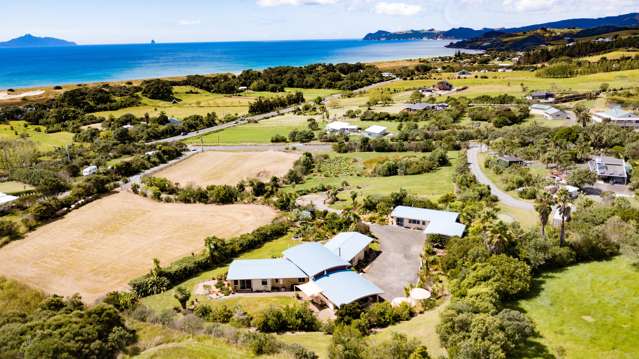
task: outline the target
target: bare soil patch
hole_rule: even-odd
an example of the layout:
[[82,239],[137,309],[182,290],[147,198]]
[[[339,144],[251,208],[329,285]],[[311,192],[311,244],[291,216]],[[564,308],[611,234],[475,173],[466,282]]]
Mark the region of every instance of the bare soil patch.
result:
[[163,177],[183,185],[192,184],[201,186],[214,185],[234,185],[245,179],[256,178],[263,181],[267,181],[273,176],[279,177],[284,176],[300,156],[298,153],[291,153],[275,151],[251,152],[223,152],[211,151],[198,154],[156,173],[156,177]]
[[30,284],[47,292],[68,296],[79,292],[87,303],[91,303],[109,291],[126,289],[128,281],[147,272],[152,267],[152,258],[158,258],[163,265],[202,249],[204,238],[211,235],[228,238],[249,232],[260,226],[270,223],[278,213],[270,207],[255,205],[233,205],[223,206],[192,204],[160,203],[126,192],[122,192],[91,203],[69,214],[62,219],[39,228],[23,240],[11,243],[0,250],[0,274]]

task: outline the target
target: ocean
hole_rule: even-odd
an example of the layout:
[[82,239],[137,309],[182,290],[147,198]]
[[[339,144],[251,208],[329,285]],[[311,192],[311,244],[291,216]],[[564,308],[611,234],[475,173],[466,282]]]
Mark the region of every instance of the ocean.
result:
[[385,41],[381,42],[357,40],[307,40],[303,41],[234,42],[154,44],[107,45],[87,45],[71,47],[0,49],[0,89],[59,85],[66,84],[135,79],[227,72],[239,72],[246,69],[262,69],[268,67],[286,65],[298,66],[315,63],[364,62],[452,55],[458,50],[445,48],[451,40]]

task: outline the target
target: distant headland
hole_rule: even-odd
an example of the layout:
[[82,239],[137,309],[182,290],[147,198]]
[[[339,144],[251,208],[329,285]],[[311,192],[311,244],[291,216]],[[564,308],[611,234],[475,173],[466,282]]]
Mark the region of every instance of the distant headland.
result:
[[30,34],[25,34],[24,36],[18,37],[5,42],[0,42],[0,48],[18,48],[41,47],[60,47],[77,46],[77,44],[73,42],[55,38],[49,37],[40,37],[34,36]]

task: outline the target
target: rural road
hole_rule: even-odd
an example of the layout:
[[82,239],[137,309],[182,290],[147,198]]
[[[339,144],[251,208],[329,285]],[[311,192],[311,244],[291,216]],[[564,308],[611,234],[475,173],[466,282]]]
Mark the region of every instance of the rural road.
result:
[[499,201],[508,206],[528,211],[534,212],[535,210],[533,205],[525,201],[516,199],[504,191],[500,189],[482,172],[479,160],[480,147],[471,147],[468,151],[468,159],[471,171],[475,176],[479,182],[490,187],[492,194],[496,196],[499,200]]

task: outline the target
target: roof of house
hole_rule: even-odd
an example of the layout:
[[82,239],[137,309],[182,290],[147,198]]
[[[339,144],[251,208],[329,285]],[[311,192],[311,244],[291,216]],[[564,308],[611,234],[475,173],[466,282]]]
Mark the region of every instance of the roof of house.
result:
[[498,159],[507,162],[523,162],[523,160],[517,157],[509,155],[501,155],[503,156],[499,156]]
[[546,92],[538,91],[530,94],[531,97],[554,97],[554,94],[549,92]]
[[337,121],[329,123],[326,127],[326,129],[331,130],[337,130],[335,131],[342,130],[346,130],[344,129],[350,130],[357,129],[357,126],[351,124],[346,122]]
[[349,262],[361,252],[368,247],[373,240],[374,239],[370,237],[357,232],[343,232],[338,234],[326,243],[324,246],[330,250],[330,251],[344,260]]
[[631,112],[626,111],[618,107],[614,107],[606,111],[596,113],[598,116],[612,119],[621,118],[627,118],[638,117],[635,115]]
[[328,274],[314,281],[318,287],[322,289],[322,294],[331,302],[338,307],[370,296],[384,294],[382,290],[371,282],[355,272],[348,270],[344,270]]
[[593,158],[589,163],[589,167],[594,171],[600,176],[615,177],[627,177],[627,172],[626,165],[624,160],[611,157],[602,156],[598,156]]
[[3,193],[0,192],[0,205],[3,205],[14,201],[18,199],[18,197],[11,195],[10,195]]
[[434,221],[430,223],[424,231],[425,234],[429,234],[442,235],[450,237],[456,236],[460,237],[463,236],[466,226],[462,224],[455,222]]
[[545,111],[551,108],[551,106],[543,104],[533,104],[531,107],[532,110],[536,110]]
[[350,263],[337,256],[331,251],[329,249],[318,243],[304,243],[289,249],[283,252],[284,257],[292,262],[304,272],[307,276],[311,277],[328,270],[350,266]]
[[452,212],[419,208],[403,206],[398,206],[392,211],[391,216],[394,217],[414,219],[419,220],[423,220],[431,222],[441,221],[446,222],[456,222],[458,217],[460,213]]
[[387,132],[387,128],[383,126],[375,125],[366,129],[365,132],[376,134],[382,134],[386,132]]
[[564,112],[558,109],[553,107],[550,107],[544,111],[545,113],[546,114],[551,115],[563,113]]
[[230,265],[227,277],[228,280],[270,279],[306,278],[307,276],[304,272],[289,260],[283,258],[279,259],[262,259],[240,260],[234,260]]

